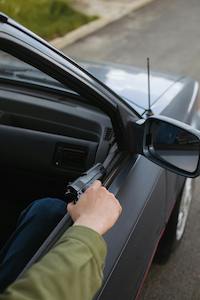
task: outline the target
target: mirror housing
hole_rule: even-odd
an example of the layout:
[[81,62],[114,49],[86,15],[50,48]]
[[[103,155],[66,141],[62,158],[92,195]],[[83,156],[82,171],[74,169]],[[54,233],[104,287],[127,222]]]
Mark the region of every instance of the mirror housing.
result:
[[152,116],[145,120],[142,124],[137,127],[137,132],[136,137],[138,137],[138,140],[136,152],[141,154],[153,162],[162,167],[180,175],[187,177],[197,177],[200,173],[200,132],[194,129],[190,126],[186,124],[167,117],[161,116],[156,117]]

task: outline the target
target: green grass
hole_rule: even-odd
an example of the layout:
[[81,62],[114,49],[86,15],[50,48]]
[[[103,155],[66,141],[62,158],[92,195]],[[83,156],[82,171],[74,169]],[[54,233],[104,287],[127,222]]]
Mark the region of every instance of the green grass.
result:
[[96,18],[96,17],[87,16],[81,13],[74,10],[70,5],[70,0],[0,0],[0,10],[8,15],[37,34],[48,40],[61,36],[70,31],[77,28],[82,25],[87,23]]

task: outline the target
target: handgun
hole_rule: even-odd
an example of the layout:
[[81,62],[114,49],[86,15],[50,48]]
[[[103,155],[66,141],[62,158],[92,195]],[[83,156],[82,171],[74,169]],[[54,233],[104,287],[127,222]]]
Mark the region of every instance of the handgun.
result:
[[102,164],[100,163],[98,163],[87,171],[83,173],[80,177],[73,182],[69,184],[68,185],[66,189],[65,196],[66,203],[67,202],[72,202],[72,200],[75,204],[77,202],[79,198],[92,183],[96,180],[100,179],[106,174],[106,170]]

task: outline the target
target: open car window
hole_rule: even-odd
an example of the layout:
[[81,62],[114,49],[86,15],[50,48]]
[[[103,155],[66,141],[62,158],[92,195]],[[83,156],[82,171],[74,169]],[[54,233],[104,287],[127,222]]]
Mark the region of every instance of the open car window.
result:
[[36,84],[43,86],[49,87],[50,86],[58,89],[62,89],[69,90],[66,86],[61,83],[45,73],[41,71],[29,64],[24,62],[21,60],[1,50],[0,51],[0,81],[4,80],[8,80],[15,81],[23,83]]

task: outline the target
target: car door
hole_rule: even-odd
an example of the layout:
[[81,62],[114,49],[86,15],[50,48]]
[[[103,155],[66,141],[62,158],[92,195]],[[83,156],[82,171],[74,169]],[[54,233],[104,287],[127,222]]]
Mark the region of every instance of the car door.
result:
[[133,158],[129,159],[126,166],[121,166],[118,176],[114,179],[109,189],[116,194],[116,196],[122,204],[123,210],[121,217],[117,223],[105,237],[108,245],[108,254],[105,269],[105,278],[103,286],[97,298],[98,299],[108,299],[112,297],[114,299],[135,299],[147,271],[151,263],[152,258],[163,229],[164,219],[165,197],[165,177],[164,170],[154,164],[143,157],[139,156],[135,162]]
[[140,117],[129,105],[123,102],[121,98],[81,68],[81,67],[45,42],[22,27],[4,15],[0,15],[0,49],[8,52],[29,63],[35,67],[69,87],[81,95],[94,105],[98,107],[110,116],[120,152],[120,156],[115,167],[107,178],[109,190],[115,194],[121,203],[123,208],[123,213],[119,221],[113,229],[105,236],[108,246],[108,255],[105,267],[105,279],[101,290],[97,296],[97,299],[132,299],[136,296],[145,274],[151,261],[164,225],[165,194],[166,190],[164,170],[146,159],[131,152],[131,146],[138,143],[136,136],[134,142],[129,125],[137,121]]

